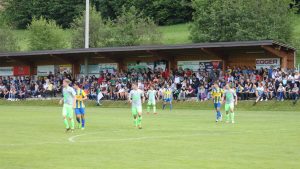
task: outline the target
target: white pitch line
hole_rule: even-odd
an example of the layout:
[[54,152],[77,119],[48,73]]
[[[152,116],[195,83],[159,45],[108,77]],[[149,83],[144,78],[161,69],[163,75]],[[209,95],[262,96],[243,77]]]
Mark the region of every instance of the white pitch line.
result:
[[[220,135],[224,132],[218,131],[219,132],[213,131],[204,133],[200,133],[185,135],[176,135],[162,136],[142,137],[121,138],[117,139],[92,140],[82,141],[76,141],[76,138],[79,138],[86,135],[91,135],[101,133],[107,131],[98,131],[100,132],[96,132],[83,134],[76,135],[68,138],[68,142],[62,142],[56,141],[50,142],[30,143],[4,144],[0,144],[1,147],[6,147],[25,146],[45,145],[48,144],[61,144],[80,143],[84,143],[103,142],[113,142],[122,141],[141,140],[151,139],[170,138],[190,137],[205,135]],[[255,131],[249,130],[245,130],[247,131],[243,131],[229,132],[225,131],[225,133],[230,134],[248,133],[252,133]],[[272,131],[277,133],[281,131],[288,131],[288,129],[280,129],[278,130],[263,130],[260,132],[268,132]],[[111,131],[114,132],[120,132],[123,130],[117,130],[115,131]],[[157,130],[146,130],[149,131],[159,131]],[[198,130],[196,131],[200,131],[202,130]],[[195,131],[197,130],[192,130]]]
[[[141,140],[155,139],[168,138],[174,138],[187,137],[191,137],[196,136],[205,135],[203,132],[202,134],[198,134],[182,135],[176,135],[164,136],[160,136],[144,137],[137,137],[125,138],[113,139],[99,140],[95,140],[79,141],[75,141],[74,139],[74,142],[79,143],[87,143],[104,142],[113,142],[124,141]],[[220,135],[215,133],[215,134],[212,135]]]
[[[134,137],[128,138],[110,139],[94,140],[80,141],[76,141],[75,138],[79,138],[83,136],[89,135],[93,135],[101,132],[90,133],[73,136],[68,139],[70,142],[75,143],[85,143],[100,142],[104,142],[121,141],[139,140],[149,139],[153,139],[168,138],[172,138],[189,137],[205,135],[219,135],[224,134],[223,132],[219,132],[213,131],[213,133],[201,133],[186,135],[178,135],[162,136],[144,137]],[[255,131],[249,130],[245,131],[241,131],[231,132],[227,132],[230,134],[249,133],[253,133]],[[283,131],[288,131],[285,129],[280,129],[274,132]],[[119,130],[118,132],[120,132]]]
[[15,144],[0,144],[0,146],[26,146],[35,145],[39,145],[54,144],[64,144],[69,142],[41,142],[39,143],[21,143],[17,144],[19,143]]

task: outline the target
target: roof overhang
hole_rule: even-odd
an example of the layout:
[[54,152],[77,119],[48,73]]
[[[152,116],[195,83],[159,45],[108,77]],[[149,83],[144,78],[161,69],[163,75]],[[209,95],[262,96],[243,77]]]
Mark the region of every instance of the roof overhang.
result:
[[160,45],[138,46],[116,47],[93,48],[84,49],[75,49],[53,50],[34,51],[28,52],[18,52],[0,53],[0,58],[3,57],[16,57],[29,56],[58,55],[82,54],[94,53],[98,53],[121,52],[130,52],[149,51],[153,51],[176,50],[193,49],[214,48],[223,48],[246,47],[250,47],[273,46],[277,46],[285,48],[287,50],[291,50],[295,51],[296,49],[288,45],[271,40],[263,40],[261,41],[246,41],[226,42],[222,42],[200,43],[189,44],[177,45]]

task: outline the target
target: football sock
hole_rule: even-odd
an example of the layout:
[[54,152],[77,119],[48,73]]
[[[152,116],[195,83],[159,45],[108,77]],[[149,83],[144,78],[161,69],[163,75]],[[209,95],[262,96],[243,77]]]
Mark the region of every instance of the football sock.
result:
[[154,104],[153,109],[153,113],[156,113],[156,106]]
[[78,117],[76,117],[77,122],[80,123],[80,118]]
[[170,110],[172,110],[172,104],[170,104]]
[[138,124],[137,118],[135,118],[134,121],[134,126],[137,126]]
[[72,117],[70,120],[71,124],[70,122],[71,129],[74,129],[74,119]]
[[140,125],[141,127],[142,116],[138,116],[138,125]]
[[150,111],[150,105],[148,105],[147,108],[147,113],[151,112]]
[[231,115],[231,120],[234,121],[234,112],[232,112]]
[[226,115],[226,121],[229,121],[230,117],[228,112]]
[[218,120],[221,116],[221,115],[220,111],[217,111],[217,118]]
[[65,117],[64,122],[65,125],[67,130],[69,127],[68,121]]
[[85,126],[85,118],[82,118],[82,128],[86,127]]
[[163,109],[165,109],[166,105],[167,104],[163,104]]

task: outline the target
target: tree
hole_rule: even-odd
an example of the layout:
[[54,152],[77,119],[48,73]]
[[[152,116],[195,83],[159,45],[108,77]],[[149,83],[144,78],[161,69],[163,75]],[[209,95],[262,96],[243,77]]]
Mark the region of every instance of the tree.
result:
[[[93,6],[90,11],[90,29],[89,33],[90,33],[89,43],[90,47],[94,48],[99,47],[108,46],[110,40],[112,36],[111,33],[111,29],[110,31],[111,26],[109,22],[105,22],[103,21],[100,13],[96,11],[96,10]],[[79,17],[75,19],[73,23],[71,24],[72,34],[72,41],[71,43],[73,48],[83,48],[84,46],[85,18],[85,12],[83,12]]]
[[42,0],[3,0],[4,2],[5,12],[9,18],[11,22],[18,28],[25,28],[31,22],[33,18],[38,18],[42,17],[51,20],[55,20],[57,23],[65,28],[69,27],[74,18],[78,16],[84,9],[84,0],[46,0],[48,1]]
[[67,48],[67,41],[65,38],[63,29],[61,28],[52,20],[47,21],[47,20],[41,17],[40,19],[36,19],[34,18],[31,24],[27,26],[27,27],[29,34],[28,38],[29,42],[30,50],[47,50],[60,49]]
[[284,42],[288,42],[291,40],[292,26],[292,16],[293,10],[289,9],[290,1],[288,0],[267,0],[263,1],[251,0],[237,0],[233,1],[229,0],[193,0],[193,7],[195,10],[193,17],[194,22],[191,27],[191,33],[190,38],[195,42],[233,41],[252,40],[273,39]]
[[139,13],[143,13],[144,17],[149,17],[153,19],[157,23],[160,25],[165,25],[188,22],[192,20],[192,14],[193,10],[191,4],[191,0],[92,0],[93,5],[95,5],[97,10],[100,11],[104,19],[110,19],[114,20],[123,13],[122,9],[124,6],[127,10],[131,7],[134,6]]
[[[142,14],[138,14],[134,6],[127,10],[126,7],[122,7],[122,13],[114,20],[110,20],[104,21],[101,16],[99,12],[97,12],[95,8],[91,8],[90,13],[90,47],[94,48],[98,47],[115,46],[128,46],[146,44],[158,44],[159,42],[160,34],[153,20],[149,18],[144,18]],[[80,48],[84,47],[84,12],[81,16],[74,20],[74,22],[71,27],[73,32],[72,47],[75,48]]]
[[130,7],[128,10],[124,7],[122,7],[122,11],[121,15],[116,18],[114,25],[115,25],[113,30],[115,31],[114,33],[115,37],[113,39],[115,40],[113,44],[110,45],[117,46],[128,46],[146,44],[158,44],[160,39],[161,35],[157,28],[157,27],[154,22],[149,17],[144,19],[143,14],[139,14],[135,7]]
[[18,45],[17,40],[10,28],[6,26],[1,26],[0,29],[0,52],[10,52],[17,51],[19,50],[19,46]]

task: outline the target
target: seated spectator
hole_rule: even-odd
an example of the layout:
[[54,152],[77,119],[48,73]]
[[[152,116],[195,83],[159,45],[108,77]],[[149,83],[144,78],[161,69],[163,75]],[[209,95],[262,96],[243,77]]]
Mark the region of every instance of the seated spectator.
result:
[[270,100],[273,99],[274,94],[275,90],[275,89],[272,83],[270,81],[268,84],[268,96],[270,97],[268,97]]
[[194,97],[195,95],[194,90],[191,85],[190,85],[187,90],[186,93],[187,97]]
[[265,92],[264,87],[262,84],[263,83],[259,83],[257,88],[256,89],[255,94],[257,98],[256,100],[256,104],[259,100],[262,101],[263,101],[264,95],[264,90]]
[[90,93],[89,91],[88,98],[91,100],[96,100],[97,98],[97,94],[94,88],[91,88]]
[[206,100],[207,98],[206,97],[206,93],[205,89],[203,85],[201,85],[198,90],[197,98],[198,102],[200,99],[201,102]]
[[277,91],[277,101],[284,101],[284,95],[285,89],[282,84],[283,83],[280,83],[278,88]]
[[249,97],[250,89],[247,83],[243,89],[242,98],[242,100],[249,100]]
[[13,101],[17,100],[16,99],[16,94],[17,92],[14,86],[12,86],[9,92],[9,95],[8,100]]
[[178,97],[178,101],[182,101],[181,100],[185,101],[186,99],[186,90],[185,86],[182,86],[180,90],[179,96]]
[[294,86],[291,91],[291,99],[294,100],[294,103],[295,105],[299,97],[299,88],[295,82]]
[[241,100],[245,100],[244,89],[244,87],[240,84],[238,84],[237,91],[237,95],[240,99],[241,97]]

